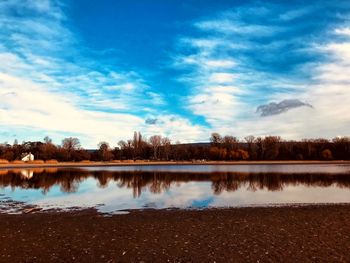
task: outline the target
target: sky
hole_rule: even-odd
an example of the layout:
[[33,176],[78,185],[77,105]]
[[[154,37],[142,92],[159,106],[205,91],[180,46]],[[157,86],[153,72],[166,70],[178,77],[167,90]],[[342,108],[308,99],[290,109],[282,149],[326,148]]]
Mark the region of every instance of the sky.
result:
[[131,138],[134,131],[139,131],[147,137],[156,134],[167,136],[174,142],[206,142],[213,131],[242,138],[249,135],[259,136],[278,135],[286,139],[327,138],[350,135],[350,1],[317,1],[151,0],[90,0],[0,0],[0,142],[43,140],[48,135],[58,145],[64,137],[78,137],[85,148],[95,148],[100,141],[106,141],[115,146],[119,140]]

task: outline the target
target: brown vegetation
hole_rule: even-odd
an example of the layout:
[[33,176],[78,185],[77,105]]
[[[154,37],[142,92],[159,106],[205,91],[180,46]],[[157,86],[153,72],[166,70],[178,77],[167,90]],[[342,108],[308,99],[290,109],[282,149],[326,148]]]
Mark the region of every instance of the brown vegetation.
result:
[[258,161],[261,160],[350,160],[350,137],[337,137],[332,140],[322,139],[307,139],[300,141],[287,141],[278,136],[273,136],[259,137],[249,136],[245,137],[243,141],[229,135],[223,136],[217,133],[213,133],[210,138],[210,143],[188,144],[172,144],[169,138],[158,135],[151,136],[148,140],[142,136],[140,132],[135,132],[132,139],[125,141],[119,141],[118,147],[111,148],[108,142],[99,142],[97,150],[85,150],[81,147],[78,139],[70,137],[63,140],[61,145],[54,145],[50,139],[46,137],[43,142],[24,142],[21,144],[16,143],[15,145],[5,144],[0,145],[0,159],[9,161],[20,160],[21,156],[24,152],[29,152],[33,153],[36,159],[45,160],[56,160],[60,162],[80,162],[85,160],[110,162],[114,160],[129,160],[138,161],[143,160],[166,161],[185,161],[202,160],[227,161],[250,160]]
[[59,162],[57,160],[53,159],[49,160],[46,160],[45,163],[50,164],[56,164]]
[[32,160],[34,161],[29,161],[26,163],[31,164],[44,164],[45,163],[44,160]]
[[23,164],[26,162],[19,160],[15,160],[10,162],[12,163],[10,164]]

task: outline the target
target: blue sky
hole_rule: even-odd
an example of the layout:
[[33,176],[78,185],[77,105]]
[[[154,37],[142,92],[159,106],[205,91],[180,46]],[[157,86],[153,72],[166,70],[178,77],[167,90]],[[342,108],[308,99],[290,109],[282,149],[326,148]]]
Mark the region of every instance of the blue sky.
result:
[[215,131],[243,138],[248,135],[280,135],[287,139],[322,137],[348,136],[350,132],[350,118],[349,111],[350,91],[348,86],[350,79],[350,3],[346,1],[252,1],[138,0],[118,1],[106,0],[94,1],[72,0],[68,1],[42,0],[31,1],[3,0],[0,5],[0,141],[27,140],[40,140],[48,134],[57,144],[66,136],[79,136],[84,147],[95,147],[99,141],[105,140],[114,145],[120,140],[129,138],[133,131],[140,131],[147,136],[159,134],[181,142],[207,141],[211,132]]

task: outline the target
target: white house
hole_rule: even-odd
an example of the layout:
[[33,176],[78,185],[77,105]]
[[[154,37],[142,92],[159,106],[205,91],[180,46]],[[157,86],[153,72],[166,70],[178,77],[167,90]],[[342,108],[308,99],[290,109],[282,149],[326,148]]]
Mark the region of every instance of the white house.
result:
[[31,153],[27,153],[29,154],[25,154],[23,158],[21,160],[25,162],[32,161],[34,161],[34,155]]

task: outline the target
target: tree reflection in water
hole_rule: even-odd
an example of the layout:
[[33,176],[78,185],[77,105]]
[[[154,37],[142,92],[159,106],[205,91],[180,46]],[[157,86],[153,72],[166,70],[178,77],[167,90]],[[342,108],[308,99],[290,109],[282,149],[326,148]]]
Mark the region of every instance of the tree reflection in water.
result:
[[[0,170],[0,188],[11,187],[13,191],[18,187],[24,189],[41,189],[45,195],[53,186],[59,186],[62,192],[69,193],[76,192],[81,182],[90,178],[94,178],[98,182],[97,187],[104,188],[110,184],[115,182],[119,188],[131,188],[133,192],[133,197],[140,197],[143,190],[147,189],[151,192],[156,194],[169,189],[173,185],[191,182],[211,182],[214,194],[219,194],[225,191],[235,191],[243,187],[250,191],[254,191],[265,189],[272,191],[282,191],[284,187],[302,185],[309,187],[325,187],[334,186],[342,188],[350,188],[350,178],[349,174],[345,174],[287,173],[252,173],[230,172],[200,173],[173,172],[127,171],[90,171],[82,169],[54,169],[32,169],[24,171],[23,169],[13,170]],[[25,176],[29,174],[33,176]]]

